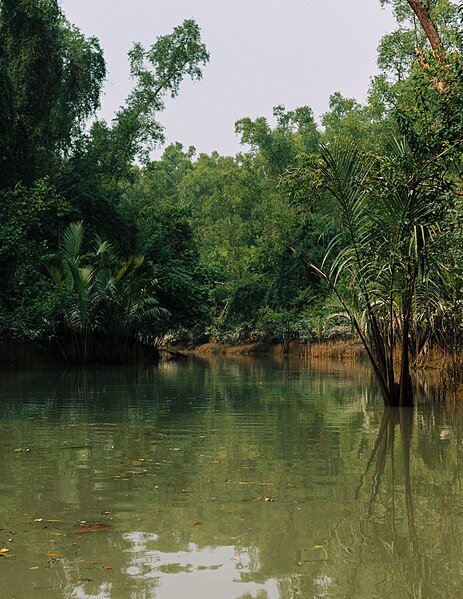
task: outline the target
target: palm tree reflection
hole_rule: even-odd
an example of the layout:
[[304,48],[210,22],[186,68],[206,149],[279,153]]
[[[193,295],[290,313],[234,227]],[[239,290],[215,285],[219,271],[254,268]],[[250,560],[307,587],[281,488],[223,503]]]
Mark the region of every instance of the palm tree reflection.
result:
[[[393,559],[396,566],[397,579],[402,581],[407,596],[432,597],[430,580],[427,580],[426,556],[421,554],[418,537],[411,471],[411,444],[415,412],[413,408],[386,408],[383,414],[375,444],[370,457],[355,494],[355,499],[359,501],[362,490],[366,486],[371,474],[371,486],[366,506],[366,513],[363,519],[363,539],[369,546],[382,545],[387,548],[387,552]],[[401,526],[405,519],[406,527]]]

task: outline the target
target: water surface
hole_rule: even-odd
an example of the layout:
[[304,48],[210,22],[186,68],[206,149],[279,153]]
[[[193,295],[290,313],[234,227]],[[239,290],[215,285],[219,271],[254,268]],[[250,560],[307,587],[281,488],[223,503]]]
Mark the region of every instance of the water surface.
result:
[[0,433],[2,441],[0,468],[0,598],[202,599],[389,598],[463,598],[463,533],[461,411],[453,404],[444,407],[425,403],[415,410],[385,412],[368,368],[338,363],[314,368],[302,363],[244,358],[211,358],[162,363],[159,367],[0,373]]

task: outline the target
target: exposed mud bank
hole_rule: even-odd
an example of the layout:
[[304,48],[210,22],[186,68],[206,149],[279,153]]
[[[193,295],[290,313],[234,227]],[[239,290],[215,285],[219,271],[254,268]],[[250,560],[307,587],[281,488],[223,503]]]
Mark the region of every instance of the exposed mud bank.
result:
[[280,355],[296,356],[308,358],[328,358],[345,360],[365,357],[365,352],[361,344],[354,340],[340,340],[334,342],[310,343],[294,341],[287,343],[277,343],[261,342],[241,344],[225,344],[217,342],[209,342],[201,345],[177,346],[168,348],[169,350],[194,354],[251,355],[261,354],[274,355]]

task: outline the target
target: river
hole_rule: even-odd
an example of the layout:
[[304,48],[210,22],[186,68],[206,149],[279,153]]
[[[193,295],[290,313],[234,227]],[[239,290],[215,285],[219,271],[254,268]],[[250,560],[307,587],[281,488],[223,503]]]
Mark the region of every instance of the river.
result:
[[312,365],[296,360],[208,357],[166,362],[154,367],[0,372],[0,430],[2,445],[0,468],[0,598],[5,599],[173,599],[450,598],[463,597],[462,410],[452,402],[442,405],[423,399],[415,410],[385,411],[368,366],[338,363]]

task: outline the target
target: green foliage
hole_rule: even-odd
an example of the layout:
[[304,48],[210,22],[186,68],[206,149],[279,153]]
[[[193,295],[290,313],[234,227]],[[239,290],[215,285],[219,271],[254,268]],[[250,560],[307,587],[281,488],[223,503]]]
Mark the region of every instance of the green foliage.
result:
[[121,253],[127,254],[135,250],[136,242],[135,212],[129,208],[128,212],[119,206],[124,190],[133,198],[134,194],[127,187],[137,183],[137,169],[133,164],[136,157],[147,162],[150,150],[163,140],[162,128],[156,120],[156,114],[164,109],[164,98],[168,94],[174,97],[178,94],[181,81],[186,75],[194,80],[201,78],[201,65],[206,64],[209,56],[200,39],[200,29],[194,21],[187,20],[169,35],[161,37],[146,51],[137,43],[130,53],[131,70],[135,85],[124,107],[119,110],[110,126],[104,121],[95,121],[88,132],[76,141],[72,155],[61,170],[59,181],[60,186],[75,208],[75,217],[84,219],[93,232],[102,234],[113,242]]
[[[410,378],[410,333],[420,314],[417,304],[417,288],[429,289],[431,270],[432,248],[439,236],[440,230],[437,224],[442,218],[444,207],[440,201],[445,185],[441,178],[441,166],[435,163],[425,164],[420,156],[410,151],[405,142],[395,142],[391,147],[389,155],[376,160],[364,155],[354,146],[334,146],[323,149],[321,170],[325,187],[337,201],[342,227],[329,246],[328,253],[334,256],[329,269],[324,276],[338,297],[366,348],[379,382],[385,403],[393,405],[409,404],[412,400]],[[400,374],[395,373],[394,353],[399,345],[401,354]],[[347,281],[348,294],[341,293],[341,281]]]
[[12,82],[5,66],[4,61],[0,56],[0,183],[9,184],[12,180],[12,152],[14,125],[14,92]]
[[123,197],[123,209],[133,217],[138,230],[138,241],[141,251],[154,262],[158,285],[158,296],[163,306],[169,310],[169,316],[165,321],[166,332],[172,332],[179,328],[194,328],[207,319],[205,275],[200,259],[196,236],[192,226],[190,209],[179,205],[177,187],[192,167],[190,160],[192,149],[183,154],[181,144],[168,148],[161,161],[138,173],[136,181]]
[[391,136],[396,130],[396,126],[390,117],[386,104],[388,99],[389,86],[384,86],[384,81],[378,78],[370,92],[369,103],[363,107],[354,98],[345,98],[338,92],[331,95],[329,101],[329,111],[322,116],[322,123],[325,129],[324,138],[325,143],[341,139],[354,141],[363,147],[373,152],[380,152]]
[[[206,313],[201,270],[187,212],[173,205],[150,205],[135,195],[138,170],[133,163],[136,157],[147,159],[148,153],[163,138],[160,126],[154,118],[164,107],[165,95],[176,96],[183,77],[199,80],[209,56],[195,21],[187,20],[170,34],[159,38],[147,51],[137,43],[129,55],[134,87],[125,106],[120,109],[111,126],[98,120],[83,134],[82,127],[99,106],[101,86],[105,76],[105,64],[97,39],[87,39],[66,21],[56,0],[0,0],[0,179],[1,197],[0,260],[5,283],[0,294],[2,332],[10,335],[44,340],[51,334],[66,360],[84,362],[126,359],[140,340],[156,341],[159,336],[179,326],[203,321]],[[94,249],[84,237],[81,223],[65,228],[72,219],[85,219],[90,236],[101,235],[109,239]],[[45,263],[57,286],[50,288],[43,276],[41,255],[49,255]],[[149,257],[141,260],[132,257],[139,247],[146,251]],[[162,189],[154,168],[149,185]],[[171,151],[171,163],[163,174],[169,179],[171,167],[177,156]],[[163,301],[172,311],[159,306]],[[46,173],[50,179],[37,179]]]
[[145,235],[143,245],[144,251],[156,264],[156,273],[159,289],[158,294],[161,302],[169,311],[170,315],[165,324],[166,330],[170,332],[182,327],[188,327],[193,329],[207,320],[207,312],[205,278],[199,260],[199,254],[193,234],[188,211],[182,208],[162,206],[152,208],[144,213],[145,225],[149,222],[149,235]]
[[[415,48],[421,51],[429,50],[429,43],[423,30],[407,0],[380,0],[381,6],[390,5],[398,24],[398,29],[383,38],[379,46],[379,66],[394,75],[393,65],[401,65],[394,73],[402,75],[406,72],[406,66],[410,67],[413,62],[412,58]],[[462,50],[460,31],[461,25],[458,5],[450,0],[432,0],[426,3],[429,8],[430,17],[437,28],[444,47],[448,50]]]
[[0,5],[0,84],[5,94],[4,101],[8,110],[7,144],[0,158],[0,164],[7,163],[11,173],[5,172],[0,184],[4,185],[18,180],[28,184],[43,176],[52,174],[56,169],[59,153],[69,150],[73,137],[85,121],[99,106],[99,97],[105,74],[105,66],[101,50],[95,38],[86,39],[79,31],[66,22],[55,0],[1,0]]
[[300,107],[293,111],[286,111],[284,106],[279,105],[273,108],[273,116],[276,121],[276,126],[273,130],[264,117],[260,117],[253,121],[248,118],[240,119],[235,125],[235,132],[241,135],[241,143],[250,145],[254,152],[259,152],[264,168],[268,169],[270,175],[275,177],[283,173],[294,161],[299,154],[316,152],[320,136],[313,115],[312,109],[306,106]]
[[62,168],[57,184],[62,193],[69,201],[72,206],[72,213],[73,219],[85,220],[89,237],[93,237],[98,234],[110,240],[120,255],[128,255],[136,251],[136,242],[137,234],[136,227],[131,214],[124,210],[121,205],[122,189],[120,185],[116,185],[109,175],[107,181],[102,181],[100,167],[96,173],[94,163],[90,163],[90,155],[75,154]]
[[145,49],[137,42],[129,53],[131,75],[136,85],[128,97],[126,105],[116,114],[114,125],[111,130],[111,143],[108,147],[110,151],[122,147],[128,162],[137,156],[146,162],[150,151],[163,141],[162,127],[156,120],[157,114],[165,109],[164,99],[167,94],[174,99],[178,94],[181,81],[187,76],[194,81],[202,78],[202,68],[209,60],[209,54],[200,37],[200,28],[194,20],[185,20],[182,25],[175,27],[171,34],[159,37],[149,49]]
[[84,225],[80,222],[71,224],[64,232],[58,253],[47,256],[43,262],[64,301],[50,323],[52,343],[56,344],[63,358],[69,363],[100,363],[130,361],[141,342],[155,342],[160,333],[166,311],[160,307],[156,294],[156,282],[152,265],[142,257],[131,256],[123,262],[114,255],[110,243],[96,238],[93,252],[82,256]]
[[414,31],[410,30],[398,30],[384,36],[381,41],[378,48],[377,62],[379,67],[384,73],[388,74],[393,81],[401,81],[407,76],[410,69],[416,58],[415,50],[417,39]]
[[51,248],[57,245],[61,228],[70,213],[70,206],[57,192],[47,179],[38,181],[33,187],[27,188],[19,184],[12,190],[0,192],[0,271],[2,275],[2,286],[0,292],[0,324],[2,334],[22,338],[39,339],[46,329],[45,321],[59,298],[52,297],[43,282],[40,257]]
[[430,156],[445,152],[449,164],[453,160],[460,161],[461,151],[460,147],[463,133],[463,112],[461,106],[463,95],[463,55],[456,52],[447,52],[445,65],[433,52],[422,55],[427,67],[423,68],[417,63],[411,72],[406,93],[402,94],[396,106],[395,113],[400,127],[413,146],[422,148]]

